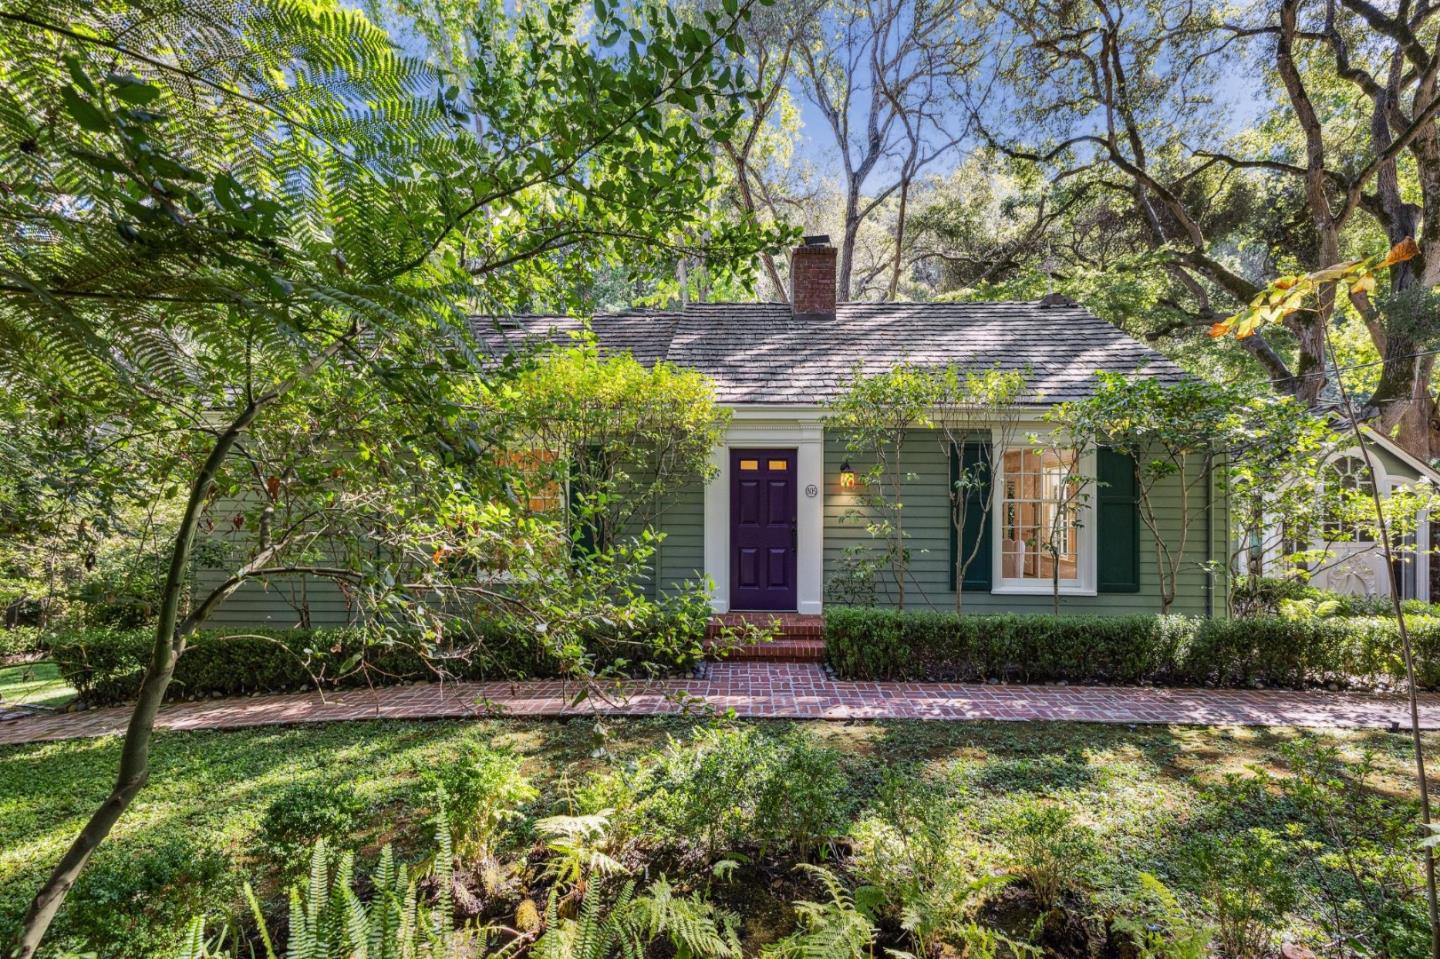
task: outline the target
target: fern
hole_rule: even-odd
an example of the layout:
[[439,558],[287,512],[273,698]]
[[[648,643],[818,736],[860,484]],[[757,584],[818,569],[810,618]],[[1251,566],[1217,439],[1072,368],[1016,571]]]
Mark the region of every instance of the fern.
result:
[[177,953],[177,959],[222,959],[223,954],[212,951],[205,935],[205,925],[203,917],[195,917],[188,926]]
[[[451,890],[452,864],[448,825],[443,807],[436,819],[437,851],[433,873],[438,889],[434,908],[425,908],[417,892],[417,882],[405,865],[396,865],[391,847],[384,846],[370,878],[371,894],[367,902],[356,891],[353,853],[334,854],[322,840],[315,844],[305,885],[290,889],[289,943],[282,959],[456,959],[469,954],[476,940],[471,931],[456,934]],[[258,900],[247,883],[244,891],[259,929],[265,959],[277,959]],[[194,926],[187,944],[194,941]]]
[[855,898],[834,873],[821,867],[801,865],[820,880],[830,898],[825,902],[800,901],[794,905],[801,930],[760,950],[763,959],[867,959],[875,940],[876,928],[872,920],[857,908]]
[[558,895],[552,891],[545,917],[546,932],[538,939],[533,950],[539,959],[644,959],[653,941],[667,941],[678,959],[738,959],[741,955],[737,931],[738,919],[695,896],[677,896],[668,881],[662,878],[652,883],[639,895],[633,880],[627,880],[611,893],[599,883],[591,885],[575,918],[560,916]]
[[536,831],[547,838],[546,844],[552,855],[543,873],[544,877],[560,885],[574,885],[592,873],[602,876],[617,876],[625,871],[624,865],[604,851],[608,841],[611,810],[607,809],[593,814],[578,816],[557,816],[540,819],[535,824]]
[[663,937],[671,943],[678,959],[698,959],[703,956],[718,959],[737,959],[741,955],[738,937],[738,918],[694,896],[677,896],[667,880],[663,877],[650,884],[643,895],[635,898],[623,917],[624,925],[631,936],[635,950],[642,955],[647,944]]

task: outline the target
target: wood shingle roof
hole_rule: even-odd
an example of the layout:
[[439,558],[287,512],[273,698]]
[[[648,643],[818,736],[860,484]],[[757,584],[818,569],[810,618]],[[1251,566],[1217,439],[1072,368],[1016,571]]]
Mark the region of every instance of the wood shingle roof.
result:
[[[1044,405],[1087,397],[1097,371],[1150,376],[1164,382],[1179,382],[1185,375],[1172,361],[1079,306],[1015,302],[966,302],[962,303],[841,303],[833,318],[796,319],[786,304],[692,304],[682,311],[632,311],[594,316],[591,325],[602,351],[631,353],[644,364],[662,360],[703,372],[715,381],[718,402],[726,404],[826,405],[837,396],[855,367],[874,374],[906,362],[921,366],[954,364],[971,369],[1030,370],[1028,403]],[[492,319],[476,317],[475,330],[485,349],[498,353],[536,339],[558,341],[583,328],[581,320],[560,316],[527,316],[508,319],[511,329],[498,331]]]

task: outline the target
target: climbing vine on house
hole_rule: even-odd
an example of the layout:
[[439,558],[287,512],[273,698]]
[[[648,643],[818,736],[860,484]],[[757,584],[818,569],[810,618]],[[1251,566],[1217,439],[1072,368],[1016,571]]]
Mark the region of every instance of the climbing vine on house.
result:
[[865,464],[857,496],[861,508],[848,511],[845,521],[863,523],[870,536],[881,544],[878,567],[885,570],[893,586],[896,607],[905,609],[911,557],[904,520],[906,471],[904,458],[911,431],[932,427],[934,409],[938,394],[936,379],[929,371],[907,363],[870,375],[857,365],[844,385],[840,396],[832,403],[826,426],[842,435],[847,455]]
[[573,532],[598,545],[615,541],[625,530],[635,531],[655,523],[657,509],[666,497],[714,473],[708,457],[722,439],[730,413],[715,404],[713,385],[704,375],[659,361],[648,368],[628,353],[601,357],[593,335],[585,334],[575,343],[548,351],[517,376],[500,382],[491,393],[496,421],[509,431],[512,445],[543,452],[524,473],[530,495],[541,489],[569,490],[568,507]]

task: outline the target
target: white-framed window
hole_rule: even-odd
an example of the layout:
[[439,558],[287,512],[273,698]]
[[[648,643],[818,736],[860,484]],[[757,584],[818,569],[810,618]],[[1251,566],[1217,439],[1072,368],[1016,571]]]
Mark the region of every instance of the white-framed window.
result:
[[[1351,542],[1358,545],[1375,543],[1374,523],[1361,521],[1362,516],[1373,516],[1373,510],[1364,510],[1374,492],[1375,487],[1366,463],[1358,453],[1346,452],[1335,456],[1328,461],[1322,482],[1333,483],[1333,496],[1346,496],[1348,511],[1337,502],[1328,502],[1324,522],[1325,541]],[[1354,515],[1356,509],[1362,510],[1360,516]]]
[[1092,596],[1095,592],[1095,532],[1093,528],[1093,503],[1094,453],[1032,444],[1008,448],[998,458],[993,507],[995,535],[993,593],[1050,593],[1057,570],[1061,593]]

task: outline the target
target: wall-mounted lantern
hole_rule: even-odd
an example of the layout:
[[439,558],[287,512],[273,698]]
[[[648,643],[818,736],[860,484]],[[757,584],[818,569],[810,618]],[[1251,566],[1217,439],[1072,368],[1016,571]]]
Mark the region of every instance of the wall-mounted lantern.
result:
[[856,475],[847,458],[840,467],[839,476],[839,484],[841,489],[853,489],[856,484]]

